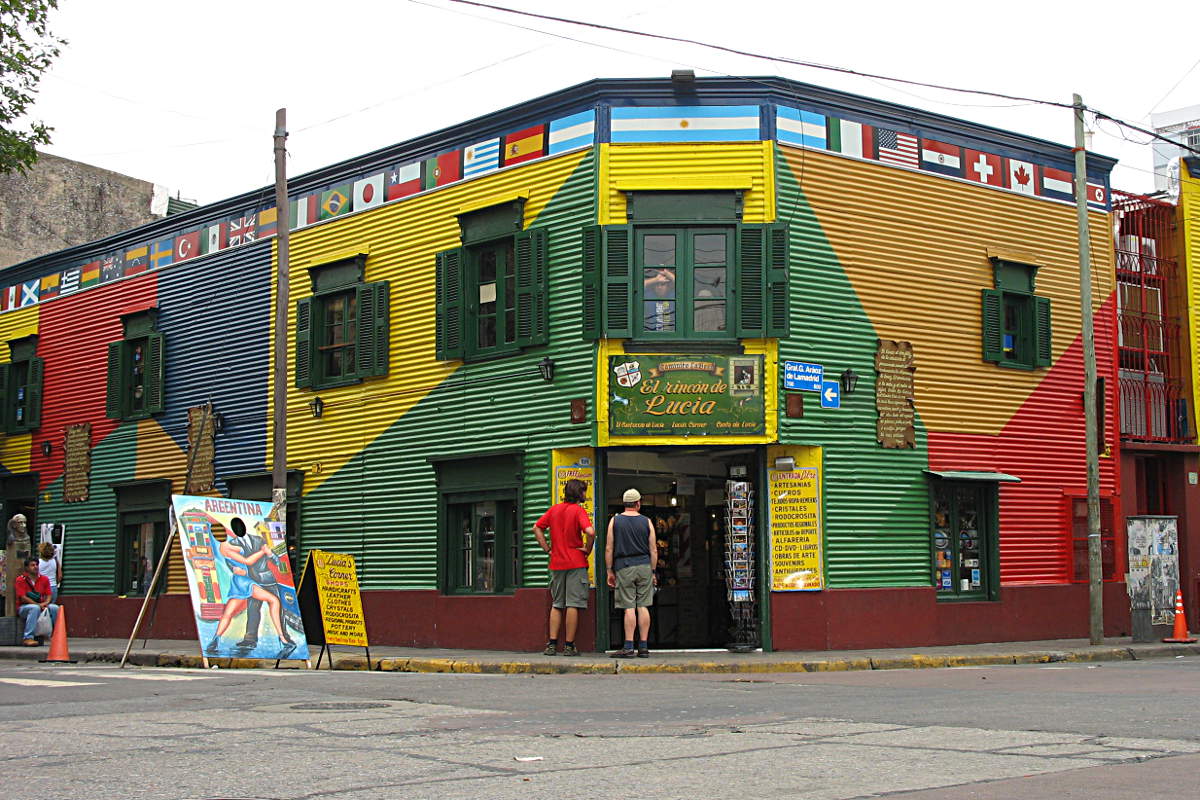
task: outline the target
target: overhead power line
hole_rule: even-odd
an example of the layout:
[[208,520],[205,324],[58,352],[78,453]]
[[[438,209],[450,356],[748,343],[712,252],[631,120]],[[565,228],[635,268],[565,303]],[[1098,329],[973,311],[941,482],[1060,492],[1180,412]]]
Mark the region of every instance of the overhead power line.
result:
[[[598,30],[696,46],[745,57],[833,72],[870,79],[959,93],[972,94],[1066,109],[1074,108],[1073,104],[979,89],[970,89],[897,77],[786,57],[769,55],[688,38],[631,29],[511,8],[475,0],[446,0],[454,4],[481,8],[553,22],[590,28]],[[1085,109],[1098,117],[1179,147],[1200,156],[1200,149],[1194,148],[1085,105]]]

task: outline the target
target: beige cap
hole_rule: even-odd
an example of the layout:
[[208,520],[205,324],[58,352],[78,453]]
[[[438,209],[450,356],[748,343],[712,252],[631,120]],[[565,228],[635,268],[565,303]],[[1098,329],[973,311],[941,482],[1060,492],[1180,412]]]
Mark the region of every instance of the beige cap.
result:
[[627,503],[627,504],[639,502],[641,499],[641,495],[639,491],[633,487],[624,492],[622,499],[623,503]]

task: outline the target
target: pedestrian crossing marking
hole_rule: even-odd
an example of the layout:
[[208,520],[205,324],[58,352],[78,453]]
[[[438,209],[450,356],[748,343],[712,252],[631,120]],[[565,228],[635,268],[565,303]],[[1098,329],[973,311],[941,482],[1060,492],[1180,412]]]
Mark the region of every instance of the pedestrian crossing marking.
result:
[[46,680],[26,678],[16,678],[0,677],[0,683],[6,683],[20,686],[33,687],[70,687],[100,685],[99,683],[93,682],[68,681],[58,680]]

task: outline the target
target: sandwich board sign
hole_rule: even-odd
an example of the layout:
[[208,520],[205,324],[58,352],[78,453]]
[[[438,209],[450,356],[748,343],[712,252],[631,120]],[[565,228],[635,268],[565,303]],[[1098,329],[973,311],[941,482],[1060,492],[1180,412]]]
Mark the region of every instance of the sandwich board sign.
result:
[[318,657],[317,667],[326,651],[330,653],[330,668],[333,668],[331,645],[362,647],[366,650],[369,669],[370,665],[369,646],[354,559],[352,555],[312,549],[308,554],[299,589],[300,605],[304,615],[308,642],[322,646],[322,650]]

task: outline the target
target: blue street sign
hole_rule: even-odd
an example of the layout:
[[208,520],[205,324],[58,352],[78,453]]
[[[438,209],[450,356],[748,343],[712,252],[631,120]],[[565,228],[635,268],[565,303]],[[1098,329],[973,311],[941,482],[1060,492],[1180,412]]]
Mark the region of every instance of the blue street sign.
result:
[[838,381],[832,381],[826,380],[821,383],[820,404],[822,408],[830,408],[835,409],[840,408],[840,385]]
[[789,361],[784,361],[784,390],[794,390],[820,392],[823,378],[823,366],[819,364]]

